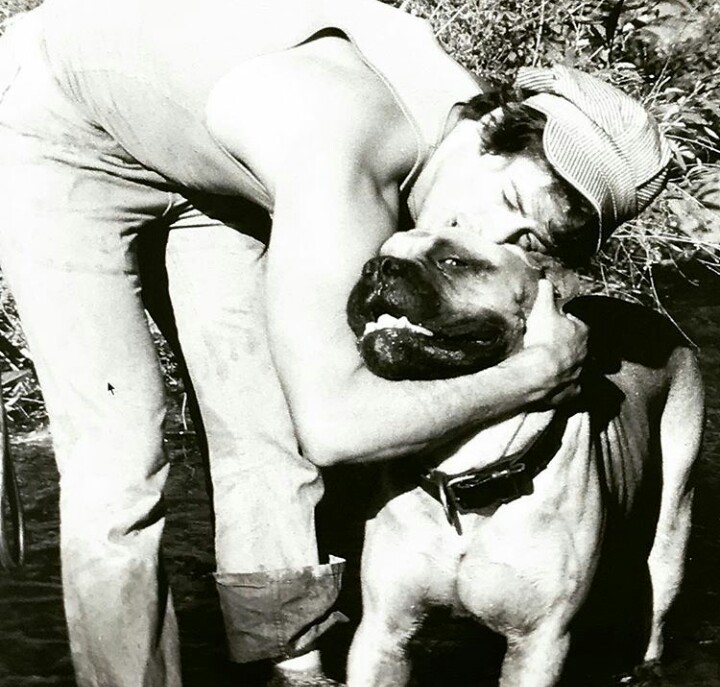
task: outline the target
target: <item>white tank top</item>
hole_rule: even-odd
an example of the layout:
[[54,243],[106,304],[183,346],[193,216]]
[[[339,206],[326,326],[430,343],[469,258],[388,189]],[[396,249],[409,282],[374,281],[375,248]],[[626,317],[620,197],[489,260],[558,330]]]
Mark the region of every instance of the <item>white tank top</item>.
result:
[[442,135],[450,108],[478,93],[476,80],[444,52],[426,22],[374,0],[205,0],[202,4],[194,0],[47,0],[41,8],[41,37],[48,62],[59,84],[89,120],[109,133],[134,159],[177,186],[210,193],[247,195],[249,181],[251,199],[270,209],[273,202],[265,189],[240,162],[230,156],[213,138],[204,122],[207,97],[219,79],[242,61],[295,46],[324,29],[337,29],[346,34],[366,63],[385,81],[416,133],[418,143],[416,169],[421,166]]

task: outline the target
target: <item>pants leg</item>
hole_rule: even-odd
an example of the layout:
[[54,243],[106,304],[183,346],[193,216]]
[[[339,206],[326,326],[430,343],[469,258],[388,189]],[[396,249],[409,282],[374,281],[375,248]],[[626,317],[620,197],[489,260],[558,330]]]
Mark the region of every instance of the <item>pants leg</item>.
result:
[[231,656],[237,661],[286,656],[309,649],[318,633],[337,619],[330,611],[338,592],[342,564],[338,560],[319,566],[314,521],[315,507],[323,492],[319,470],[300,455],[289,412],[270,354],[265,330],[263,244],[248,234],[210,218],[185,201],[177,204],[178,217],[169,233],[167,249],[168,284],[181,347],[197,397],[207,437],[214,496],[216,527],[217,582],[228,632]]
[[133,230],[167,201],[167,196],[111,176],[60,162],[64,151],[44,142],[27,140],[0,127],[0,263],[15,297],[47,405],[60,476],[61,551],[63,588],[71,649],[79,687],[172,687],[181,685],[176,621],[168,588],[158,557],[164,519],[162,492],[168,470],[162,447],[164,404],[161,374],[140,298],[140,285],[132,253]]
[[[161,449],[163,406],[159,370],[139,299],[140,285],[133,244],[139,229],[171,209],[168,196],[152,188],[162,181],[136,164],[105,134],[84,120],[53,82],[27,20],[13,36],[13,53],[25,52],[21,67],[0,70],[0,178],[0,261],[16,296],[46,398],[60,467],[63,577],[71,645],[80,686],[179,685],[177,637],[172,606],[157,556],[163,523],[162,494],[167,468]],[[249,246],[236,244],[225,258],[214,252],[217,265],[192,264],[193,255],[171,261],[171,291],[178,314],[178,328],[211,442],[213,480],[217,486],[219,585],[233,658],[245,661],[306,651],[314,637],[335,620],[330,608],[337,593],[341,564],[318,566],[311,512],[322,491],[316,470],[297,455],[284,402],[266,352],[259,367],[250,358],[264,341],[250,336],[255,327],[243,324],[248,302],[231,298],[252,284],[233,280],[246,265],[236,258]],[[193,228],[192,212],[185,216],[185,231]],[[214,224],[200,220],[197,236]]]

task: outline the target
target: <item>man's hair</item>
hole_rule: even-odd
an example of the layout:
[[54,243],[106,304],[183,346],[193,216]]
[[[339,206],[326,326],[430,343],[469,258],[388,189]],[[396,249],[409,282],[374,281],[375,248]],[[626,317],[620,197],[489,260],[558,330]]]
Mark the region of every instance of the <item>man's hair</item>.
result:
[[510,156],[523,154],[531,157],[543,165],[550,173],[554,182],[552,190],[563,206],[564,221],[562,227],[550,227],[551,234],[555,240],[552,251],[565,265],[579,265],[585,263],[596,251],[599,222],[597,212],[586,198],[554,170],[547,160],[542,141],[546,120],[545,115],[522,103],[513,92],[498,90],[479,94],[463,105],[460,115],[463,119],[478,120],[493,110],[500,108],[500,116],[493,118],[481,133],[483,151],[492,154]]

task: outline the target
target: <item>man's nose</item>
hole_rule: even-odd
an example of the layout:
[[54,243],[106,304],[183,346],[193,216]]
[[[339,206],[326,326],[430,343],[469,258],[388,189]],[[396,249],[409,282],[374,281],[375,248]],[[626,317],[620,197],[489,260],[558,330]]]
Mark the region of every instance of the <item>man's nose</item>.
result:
[[467,231],[484,240],[493,243],[499,244],[504,243],[508,240],[509,232],[507,224],[502,221],[504,218],[491,212],[485,212],[483,213],[469,214],[459,213],[449,222],[449,226],[463,231]]
[[503,213],[495,216],[486,216],[481,218],[463,219],[458,219],[456,226],[460,229],[470,232],[477,238],[489,243],[497,245],[511,244],[516,245],[525,236],[532,232],[535,225],[526,221],[519,221],[517,217],[509,217]]
[[405,232],[399,232],[390,237],[381,247],[379,253],[382,256],[391,256],[397,258],[413,259],[427,252],[435,242],[436,238],[432,233],[421,229],[415,229]]

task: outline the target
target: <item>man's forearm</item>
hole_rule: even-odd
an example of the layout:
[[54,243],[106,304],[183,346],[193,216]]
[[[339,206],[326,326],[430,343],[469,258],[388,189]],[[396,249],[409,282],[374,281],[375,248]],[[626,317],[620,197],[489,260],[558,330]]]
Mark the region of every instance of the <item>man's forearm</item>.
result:
[[319,466],[347,462],[369,462],[414,453],[463,429],[485,425],[506,418],[543,400],[556,386],[549,380],[557,380],[557,370],[551,356],[541,347],[533,347],[514,356],[499,365],[474,374],[449,380],[393,382],[377,378],[364,368],[360,368],[341,386],[329,392],[326,399],[319,395],[306,399],[291,396],[291,404],[301,445],[308,458]]

